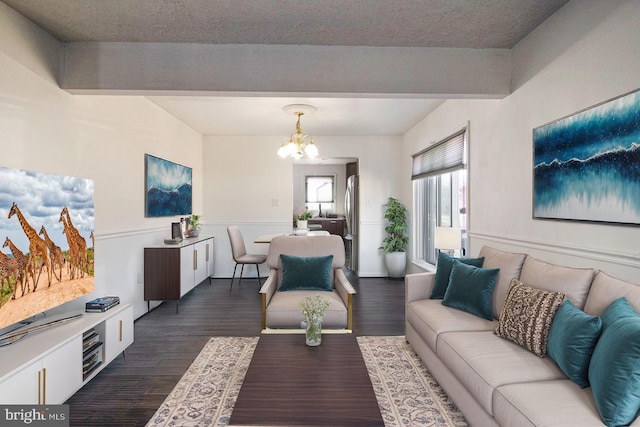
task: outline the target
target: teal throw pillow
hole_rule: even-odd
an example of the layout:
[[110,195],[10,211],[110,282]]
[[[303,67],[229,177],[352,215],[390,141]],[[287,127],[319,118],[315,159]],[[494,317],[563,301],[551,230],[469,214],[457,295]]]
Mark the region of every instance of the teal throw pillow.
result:
[[332,291],[332,269],[333,255],[313,257],[303,257],[281,254],[280,256],[283,273],[282,282],[278,291],[305,290]]
[[499,268],[490,269],[480,268],[455,260],[451,272],[449,283],[443,299],[442,304],[451,307],[466,311],[492,321],[492,302],[493,290],[495,286],[499,272]]
[[555,361],[564,373],[581,388],[589,387],[588,372],[591,358],[602,329],[602,321],[599,317],[589,315],[574,306],[570,300],[566,300],[557,310],[550,329],[547,346],[547,353],[550,358]]
[[[635,312],[625,299],[621,303],[618,299],[602,314],[603,328],[601,336],[594,350],[589,368],[588,376],[597,408],[604,423],[608,426],[626,426],[634,420],[640,411],[640,317],[637,313],[633,316],[629,309]],[[613,317],[614,314],[622,315],[616,321]]]
[[465,264],[477,267],[482,267],[484,259],[484,257],[476,258],[454,258],[442,252],[440,252],[438,256],[434,284],[430,298],[433,299],[440,299],[444,298],[449,282],[450,276],[454,261],[459,261]]
[[635,317],[640,316],[630,305],[625,297],[620,297],[612,302],[605,310],[601,315],[603,326],[605,328],[621,318],[628,317]]

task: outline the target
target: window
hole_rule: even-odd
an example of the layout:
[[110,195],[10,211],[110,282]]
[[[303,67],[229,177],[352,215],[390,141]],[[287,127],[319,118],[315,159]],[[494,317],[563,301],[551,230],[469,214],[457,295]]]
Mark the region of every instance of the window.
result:
[[466,158],[467,130],[465,128],[459,131],[413,156],[413,167],[412,178],[413,182],[414,240],[414,253],[416,258],[435,265],[437,258],[437,254],[434,244],[435,226],[454,227],[463,229],[463,247],[466,251],[467,201],[467,181]]
[[335,197],[335,176],[305,176],[305,200],[308,210],[320,210],[320,205],[324,205],[323,209],[334,209]]

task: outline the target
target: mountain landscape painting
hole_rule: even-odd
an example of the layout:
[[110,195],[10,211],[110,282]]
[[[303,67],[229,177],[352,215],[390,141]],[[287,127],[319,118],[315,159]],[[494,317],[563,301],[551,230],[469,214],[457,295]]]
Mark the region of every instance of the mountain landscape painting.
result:
[[533,129],[534,161],[533,192],[533,218],[577,220],[629,224],[640,224],[640,90],[610,100],[570,116]]
[[153,217],[183,215],[187,215],[191,214],[192,208],[192,169],[145,153],[145,169],[146,181],[145,185],[146,195],[146,217]]

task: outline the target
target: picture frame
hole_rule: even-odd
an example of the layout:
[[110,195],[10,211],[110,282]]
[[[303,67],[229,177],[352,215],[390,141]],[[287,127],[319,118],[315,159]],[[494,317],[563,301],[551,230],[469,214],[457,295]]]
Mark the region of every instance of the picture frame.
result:
[[640,171],[637,166],[640,162],[640,89],[630,92],[533,129],[533,198],[532,215],[534,219],[550,219],[632,225],[640,224]]
[[145,154],[145,217],[160,217],[167,216],[188,215],[192,214],[192,168],[175,163],[149,154]]

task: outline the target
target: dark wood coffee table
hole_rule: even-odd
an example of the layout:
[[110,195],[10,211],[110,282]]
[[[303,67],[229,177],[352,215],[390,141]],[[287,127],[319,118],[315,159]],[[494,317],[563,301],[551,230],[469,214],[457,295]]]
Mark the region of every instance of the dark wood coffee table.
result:
[[367,370],[355,336],[351,334],[327,334],[322,336],[322,344],[317,347],[310,347],[305,344],[304,334],[262,334],[259,340],[233,410],[229,425],[277,426],[384,426],[377,402]]

